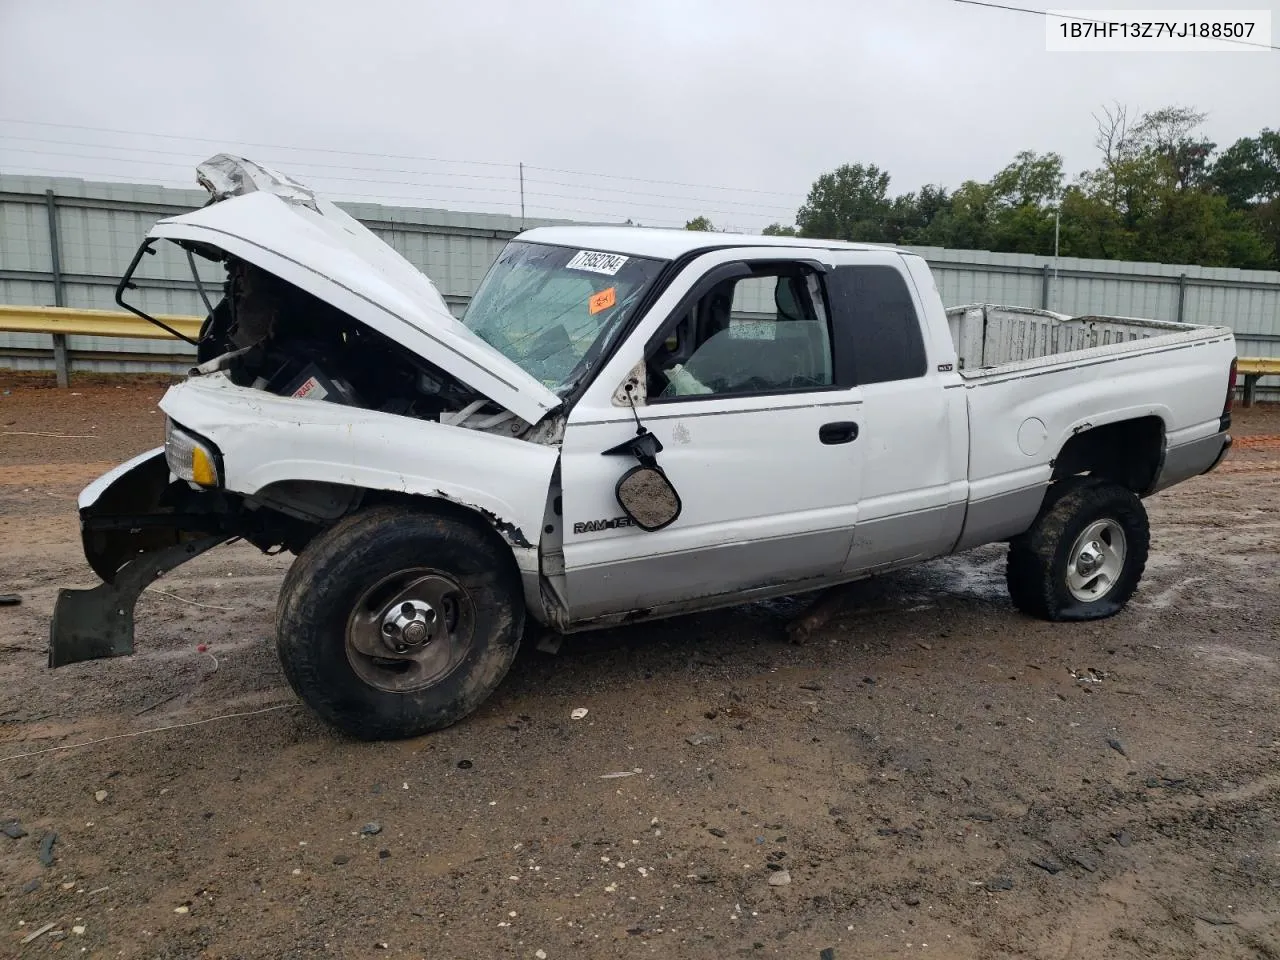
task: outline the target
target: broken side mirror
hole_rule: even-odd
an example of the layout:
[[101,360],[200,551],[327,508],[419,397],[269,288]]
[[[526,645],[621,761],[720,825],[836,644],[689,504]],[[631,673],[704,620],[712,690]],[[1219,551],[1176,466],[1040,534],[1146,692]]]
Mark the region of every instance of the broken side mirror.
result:
[[636,526],[648,532],[660,530],[674,522],[682,513],[682,502],[677,491],[656,460],[656,455],[663,447],[655,435],[642,427],[635,437],[604,452],[605,455],[633,455],[639,463],[623,474],[615,488],[615,496],[624,513]]
[[619,480],[615,490],[617,501],[627,516],[635,525],[648,532],[657,531],[673,523],[679,516],[682,510],[682,503],[676,490],[664,472],[656,465],[639,464],[626,472]]

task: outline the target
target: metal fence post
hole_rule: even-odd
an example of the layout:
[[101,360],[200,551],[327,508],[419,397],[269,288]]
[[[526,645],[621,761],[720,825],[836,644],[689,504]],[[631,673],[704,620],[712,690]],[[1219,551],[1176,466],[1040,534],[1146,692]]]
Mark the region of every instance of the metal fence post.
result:
[[1184,323],[1186,294],[1187,284],[1187,274],[1184,272],[1179,275],[1178,286],[1177,323]]
[[[61,266],[60,243],[57,218],[57,211],[54,191],[48,188],[45,192],[48,226],[48,232],[51,255],[51,272],[54,291],[55,306],[65,306],[65,294]],[[58,386],[64,388],[69,386],[69,357],[66,334],[52,334],[55,369]]]
[[1043,266],[1042,277],[1042,285],[1041,308],[1046,310],[1049,308],[1050,296],[1050,264],[1046,262]]

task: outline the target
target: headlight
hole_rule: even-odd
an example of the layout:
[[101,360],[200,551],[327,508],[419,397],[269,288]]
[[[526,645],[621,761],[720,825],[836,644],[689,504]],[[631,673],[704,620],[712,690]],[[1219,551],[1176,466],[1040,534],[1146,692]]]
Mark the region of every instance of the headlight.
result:
[[165,459],[171,472],[179,478],[203,487],[216,487],[221,484],[220,455],[212,444],[196,437],[174,424],[173,420],[166,420]]

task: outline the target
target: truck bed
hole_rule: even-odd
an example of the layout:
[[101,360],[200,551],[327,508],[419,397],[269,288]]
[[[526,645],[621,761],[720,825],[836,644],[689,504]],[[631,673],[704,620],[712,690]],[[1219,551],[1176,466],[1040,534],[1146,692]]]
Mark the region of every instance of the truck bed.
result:
[[1122,354],[1151,345],[1141,342],[1158,339],[1163,344],[1222,334],[1224,329],[1148,319],[1086,315],[1075,317],[1040,309],[989,304],[971,304],[949,308],[946,312],[952,340],[957,352],[959,373],[966,378],[984,377],[999,373],[1085,359],[1088,354]]

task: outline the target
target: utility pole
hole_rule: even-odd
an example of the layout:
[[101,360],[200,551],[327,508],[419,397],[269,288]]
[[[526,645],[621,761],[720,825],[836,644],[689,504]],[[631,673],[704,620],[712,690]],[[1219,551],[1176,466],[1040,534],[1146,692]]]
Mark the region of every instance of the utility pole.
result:
[[524,179],[523,164],[522,160],[519,164],[519,178],[520,200],[520,207],[521,229],[524,229],[525,213]]

